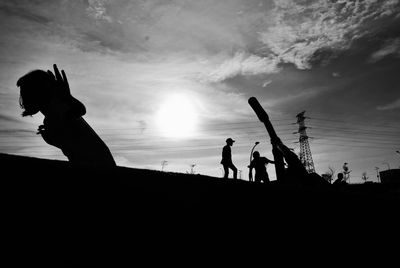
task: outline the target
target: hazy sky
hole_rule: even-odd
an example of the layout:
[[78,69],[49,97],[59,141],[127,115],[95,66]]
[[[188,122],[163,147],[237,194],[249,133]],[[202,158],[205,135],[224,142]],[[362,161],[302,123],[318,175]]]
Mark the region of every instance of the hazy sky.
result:
[[[234,163],[243,172],[242,177],[247,179],[249,155],[255,140],[262,143],[256,148],[264,155],[272,159],[269,137],[247,102],[249,97],[256,96],[269,114],[278,134],[287,145],[299,152],[298,136],[295,115],[306,109],[308,132],[316,171],[322,175],[330,167],[340,173],[344,162],[348,162],[352,173],[351,182],[360,182],[361,173],[366,172],[371,180],[376,180],[375,166],[383,170],[400,166],[400,133],[400,4],[398,0],[273,0],[147,0],[139,1],[117,0],[42,0],[0,1],[0,152],[55,159],[66,159],[59,150],[48,145],[34,132],[43,119],[43,115],[22,118],[18,103],[19,91],[15,84],[19,77],[34,69],[51,69],[53,62],[66,71],[73,95],[86,105],[87,113],[84,117],[108,145],[119,165],[141,168],[161,169],[161,161],[168,161],[167,171],[188,172],[192,163],[196,173],[222,177],[220,161],[222,147],[227,136],[237,140],[232,149]],[[273,166],[268,166],[270,177],[275,178]]]

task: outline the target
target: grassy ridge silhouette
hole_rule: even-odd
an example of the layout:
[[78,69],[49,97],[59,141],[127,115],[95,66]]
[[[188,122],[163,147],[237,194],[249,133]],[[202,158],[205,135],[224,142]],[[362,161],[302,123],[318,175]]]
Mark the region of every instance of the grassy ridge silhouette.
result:
[[[190,251],[204,241],[211,248],[216,238],[222,239],[220,246],[249,246],[238,242],[244,238],[251,244],[260,239],[273,245],[285,239],[301,241],[322,235],[325,239],[335,239],[335,233],[348,232],[348,226],[358,226],[373,225],[381,230],[397,223],[395,215],[400,201],[400,186],[378,184],[350,185],[341,188],[272,183],[267,185],[238,180],[227,180],[213,177],[121,167],[107,168],[72,164],[66,161],[48,160],[14,155],[0,154],[3,175],[2,180],[6,205],[3,214],[6,225],[7,234],[4,240],[12,254],[18,253],[14,260],[55,264],[61,263],[66,267],[73,267],[77,264],[110,267],[122,262],[133,264],[143,257],[141,253],[158,252],[171,252],[173,247],[180,252]],[[130,257],[135,251],[135,259]],[[178,245],[176,249],[172,244]]]

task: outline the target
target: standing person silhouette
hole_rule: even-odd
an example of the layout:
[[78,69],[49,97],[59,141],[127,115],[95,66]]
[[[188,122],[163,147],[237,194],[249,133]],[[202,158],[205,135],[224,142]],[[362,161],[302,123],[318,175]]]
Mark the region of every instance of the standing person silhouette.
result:
[[226,178],[227,179],[229,175],[229,168],[232,169],[233,173],[233,178],[236,179],[237,179],[237,169],[234,165],[232,161],[231,147],[235,141],[231,138],[227,138],[229,139],[226,139],[226,144],[223,148],[222,153],[222,159],[220,163],[223,165],[224,171],[224,178]]
[[23,110],[22,116],[32,116],[40,111],[44,116],[43,125],[39,126],[37,135],[40,133],[45,142],[60,149],[70,162],[76,164],[83,164],[109,166],[117,166],[109,149],[103,141],[82,117],[86,112],[85,106],[71,95],[67,78],[65,73],[62,69],[62,76],[54,63],[54,75],[51,71],[35,70],[30,72],[21,77],[17,82],[17,86],[20,87],[20,105]]
[[348,164],[346,161],[343,166],[343,172],[344,180],[350,182],[350,172],[353,170],[349,170]]
[[267,163],[275,164],[275,162],[265,157],[261,157],[259,152],[255,151],[253,154],[253,159],[250,164],[249,169],[250,167],[249,174],[249,178],[253,179],[252,178],[252,172],[253,168],[254,168],[256,172],[255,177],[255,182],[259,182],[264,181],[262,182],[266,183],[270,182],[266,167]]

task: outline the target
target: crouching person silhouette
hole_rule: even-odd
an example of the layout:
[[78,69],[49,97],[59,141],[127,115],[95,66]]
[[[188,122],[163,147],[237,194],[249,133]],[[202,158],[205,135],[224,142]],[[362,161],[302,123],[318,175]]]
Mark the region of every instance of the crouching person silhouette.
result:
[[259,182],[264,181],[262,182],[266,183],[270,182],[266,167],[267,163],[275,164],[275,162],[265,157],[261,157],[259,152],[255,151],[253,154],[253,159],[250,164],[249,167],[249,177],[251,180],[253,176],[252,173],[253,168],[254,168],[256,172],[255,177],[255,182]]
[[40,133],[45,142],[60,149],[70,162],[76,164],[83,164],[109,166],[117,166],[109,149],[103,141],[82,117],[86,112],[85,106],[71,95],[67,77],[62,69],[62,76],[54,63],[54,75],[51,71],[35,70],[30,72],[21,77],[17,82],[17,85],[20,89],[20,105],[23,110],[22,116],[31,116],[41,112],[44,116],[43,125],[39,126],[37,135]]

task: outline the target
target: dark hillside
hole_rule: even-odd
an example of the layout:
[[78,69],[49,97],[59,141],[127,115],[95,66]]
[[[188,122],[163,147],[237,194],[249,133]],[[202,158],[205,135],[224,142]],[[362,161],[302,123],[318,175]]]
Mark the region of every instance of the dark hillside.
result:
[[349,185],[340,188],[292,185],[284,185],[274,182],[269,185],[230,180],[226,181],[220,178],[119,167],[112,169],[106,169],[83,166],[72,166],[67,162],[0,154],[2,174],[3,213],[10,253],[21,252],[15,260],[31,263],[32,259],[42,261],[51,259],[66,266],[81,263],[89,263],[95,267],[120,261],[135,252],[135,258],[128,261],[134,264],[143,254],[150,254],[155,251],[174,251],[176,245],[182,250],[189,250],[203,242],[207,243],[207,249],[231,246],[237,249],[244,249],[250,245],[239,243],[240,239],[270,243],[290,241],[290,247],[294,247],[299,239],[335,239],[335,235],[348,233],[349,228],[356,229],[368,226],[380,231],[398,230],[396,221],[400,198],[400,186],[379,184]]

